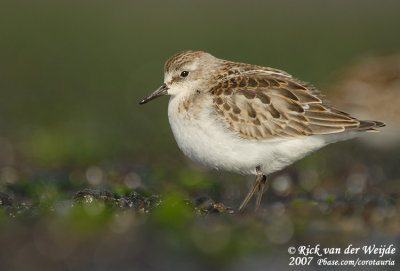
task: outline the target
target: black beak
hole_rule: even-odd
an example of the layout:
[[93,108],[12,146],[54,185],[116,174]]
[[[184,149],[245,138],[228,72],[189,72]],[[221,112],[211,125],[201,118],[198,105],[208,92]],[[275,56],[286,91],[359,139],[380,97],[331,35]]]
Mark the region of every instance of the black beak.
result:
[[168,91],[168,88],[166,84],[165,83],[156,90],[148,96],[140,101],[139,104],[144,104],[160,96],[166,95]]

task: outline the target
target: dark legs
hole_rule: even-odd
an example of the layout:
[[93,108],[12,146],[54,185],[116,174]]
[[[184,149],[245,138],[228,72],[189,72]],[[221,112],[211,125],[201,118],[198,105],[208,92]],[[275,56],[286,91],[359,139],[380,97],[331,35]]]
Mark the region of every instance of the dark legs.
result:
[[264,190],[266,182],[266,176],[261,172],[260,167],[257,167],[256,170],[257,175],[253,186],[242,203],[239,208],[239,211],[241,211],[246,207],[248,203],[255,193],[258,188],[258,193],[257,198],[255,211],[259,208],[262,197]]
[[266,177],[264,174],[262,177],[261,183],[259,185],[258,189],[259,189],[257,197],[256,206],[255,211],[257,211],[260,205],[264,190],[266,182]]

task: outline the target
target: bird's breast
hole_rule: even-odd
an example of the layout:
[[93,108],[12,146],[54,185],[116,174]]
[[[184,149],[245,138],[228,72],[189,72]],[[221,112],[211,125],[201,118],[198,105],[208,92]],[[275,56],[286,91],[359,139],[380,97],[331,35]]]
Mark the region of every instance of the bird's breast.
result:
[[[255,165],[254,159],[246,158],[243,152],[243,146],[240,145],[242,139],[233,134],[226,128],[222,122],[218,121],[215,111],[212,105],[212,98],[201,100],[201,105],[196,101],[187,102],[185,99],[175,99],[178,97],[171,97],[168,108],[168,113],[170,125],[179,148],[192,160],[199,163],[212,168],[236,172],[246,174],[252,174],[255,169]],[[185,104],[190,104],[187,110]],[[239,141],[239,146],[237,145],[237,141]]]
[[207,156],[204,147],[210,139],[210,138],[206,124],[209,120],[204,115],[204,111],[206,104],[201,104],[195,97],[191,96],[181,98],[174,96],[176,97],[171,97],[168,108],[168,115],[170,124],[175,138],[180,149],[191,159],[203,163],[201,157]]

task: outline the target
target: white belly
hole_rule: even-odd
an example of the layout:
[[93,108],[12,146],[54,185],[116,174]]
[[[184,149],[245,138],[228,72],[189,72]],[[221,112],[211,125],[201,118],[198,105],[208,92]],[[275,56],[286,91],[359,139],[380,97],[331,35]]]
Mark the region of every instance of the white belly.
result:
[[178,101],[172,96],[169,103],[168,112],[169,120],[175,138],[180,149],[192,160],[212,168],[248,175],[255,174],[257,165],[261,167],[262,172],[266,175],[281,169],[300,159],[306,155],[330,143],[338,140],[340,138],[321,136],[313,136],[288,139],[282,139],[254,140],[244,139],[236,135],[231,131],[224,127],[222,123],[218,121],[210,102],[210,106],[206,106],[197,114],[195,119],[190,111],[191,110],[178,113]]

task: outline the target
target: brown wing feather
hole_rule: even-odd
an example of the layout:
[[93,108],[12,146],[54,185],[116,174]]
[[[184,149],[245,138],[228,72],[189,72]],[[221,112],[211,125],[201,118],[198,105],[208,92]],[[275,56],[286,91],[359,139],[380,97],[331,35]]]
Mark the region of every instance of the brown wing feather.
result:
[[324,102],[321,95],[313,86],[288,76],[246,72],[246,73],[232,76],[221,81],[210,90],[216,111],[230,129],[243,138],[254,139],[265,139],[275,137],[293,137],[337,133],[349,130],[373,130],[383,124],[382,123],[370,121],[360,121],[346,113],[331,107]]

